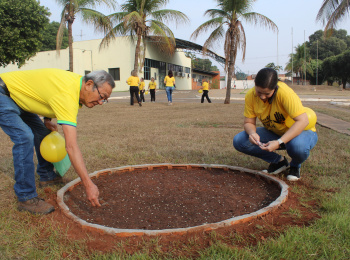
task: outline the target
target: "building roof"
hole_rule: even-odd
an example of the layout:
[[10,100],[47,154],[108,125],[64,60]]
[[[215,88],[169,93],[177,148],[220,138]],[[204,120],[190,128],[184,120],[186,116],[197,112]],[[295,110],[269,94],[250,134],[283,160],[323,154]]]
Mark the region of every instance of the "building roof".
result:
[[203,70],[199,69],[194,69],[193,67],[192,72],[197,73],[195,72],[199,73],[206,74],[214,76],[218,75],[219,73],[212,71]]
[[206,50],[203,49],[203,46],[200,45],[192,42],[176,38],[175,37],[176,44],[176,48],[179,49],[184,49],[198,51],[202,52],[216,60],[216,61],[220,63],[225,64],[225,58],[219,55],[208,49]]

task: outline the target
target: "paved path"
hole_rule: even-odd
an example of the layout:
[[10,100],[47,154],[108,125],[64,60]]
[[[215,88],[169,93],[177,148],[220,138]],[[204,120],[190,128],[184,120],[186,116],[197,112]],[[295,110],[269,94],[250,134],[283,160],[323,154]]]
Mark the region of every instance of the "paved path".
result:
[[328,115],[317,112],[317,124],[322,125],[320,126],[326,127],[341,133],[345,134],[350,135],[350,123],[333,117]]
[[[317,112],[317,124],[322,126],[339,132],[345,134],[350,135],[350,123],[333,117],[328,115]],[[350,102],[350,96],[333,96],[311,95],[299,95],[302,101],[311,102]],[[175,90],[173,94],[173,101],[176,102],[187,103],[196,102],[200,102],[201,95],[196,91],[192,90],[184,91],[179,91]],[[210,97],[213,103],[222,103],[225,98],[225,90],[216,90],[210,92]],[[113,92],[110,100],[125,100],[127,103],[130,97],[129,92]],[[159,102],[167,102],[165,90],[159,90],[156,94],[156,100]],[[244,94],[238,93],[232,93],[231,100],[237,102],[244,102]],[[146,96],[146,101],[149,100],[149,95]]]

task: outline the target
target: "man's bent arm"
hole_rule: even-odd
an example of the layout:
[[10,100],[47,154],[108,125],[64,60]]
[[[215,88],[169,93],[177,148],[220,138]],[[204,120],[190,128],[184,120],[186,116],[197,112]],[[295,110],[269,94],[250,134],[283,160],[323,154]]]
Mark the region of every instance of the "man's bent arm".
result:
[[98,199],[99,195],[99,191],[96,185],[92,181],[89,176],[80,150],[77,141],[77,132],[76,127],[68,125],[62,125],[63,130],[65,138],[66,145],[66,149],[69,156],[71,162],[75,170],[79,176],[86,190],[87,197],[93,206],[101,206]]

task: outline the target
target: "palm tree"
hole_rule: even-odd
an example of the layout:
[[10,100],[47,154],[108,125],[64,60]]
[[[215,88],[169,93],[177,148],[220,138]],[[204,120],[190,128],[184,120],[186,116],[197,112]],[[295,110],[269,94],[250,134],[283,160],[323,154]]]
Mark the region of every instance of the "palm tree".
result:
[[191,37],[192,38],[196,39],[200,33],[204,33],[213,28],[214,29],[210,34],[208,38],[203,45],[204,51],[214,46],[217,41],[225,36],[224,51],[226,60],[225,69],[228,75],[227,80],[227,86],[226,97],[224,103],[229,105],[230,101],[231,85],[232,77],[234,74],[234,67],[238,49],[241,49],[243,54],[242,61],[245,61],[246,41],[245,33],[242,22],[243,21],[253,24],[259,24],[273,30],[278,30],[276,24],[268,18],[261,14],[254,12],[248,12],[251,8],[252,4],[257,0],[217,0],[218,4],[218,9],[209,9],[204,13],[212,18],[199,26],[193,33]]
[[[300,45],[299,43],[295,49],[295,53],[289,55],[290,59],[285,68],[286,71],[291,71],[297,74],[300,77],[306,79],[305,71],[311,75],[313,75],[313,70],[311,64],[311,57],[309,51],[304,49],[305,48],[305,44]],[[293,60],[293,65],[292,63]],[[293,67],[293,71],[292,70]]]
[[164,24],[166,22],[175,22],[176,24],[185,23],[189,21],[188,17],[183,13],[179,11],[168,9],[164,9],[160,10],[161,7],[168,3],[169,0],[129,0],[120,6],[122,11],[109,15],[109,18],[117,24],[113,29],[108,32],[101,43],[101,46],[108,45],[109,42],[117,36],[129,36],[131,41],[133,42],[137,40],[136,44],[134,66],[134,70],[138,71],[143,68],[144,58],[146,46],[145,38],[148,36],[152,36],[162,49],[167,49],[169,53],[173,53],[175,49],[175,39],[173,34],[169,27]]
[[73,47],[72,26],[77,14],[80,13],[83,21],[89,24],[94,24],[96,31],[101,31],[106,33],[111,27],[111,23],[108,17],[99,12],[95,10],[89,8],[94,8],[100,4],[104,4],[110,8],[115,8],[115,0],[56,0],[57,3],[63,7],[61,14],[61,20],[56,39],[56,50],[59,51],[61,47],[64,29],[66,28],[66,22],[68,25],[68,29],[69,63],[69,70],[73,72]]
[[342,18],[344,18],[348,12],[349,14],[350,6],[350,1],[348,0],[324,0],[322,5],[317,15],[316,20],[321,21],[322,21],[324,25],[326,25],[324,30],[326,34],[330,28],[332,30]]

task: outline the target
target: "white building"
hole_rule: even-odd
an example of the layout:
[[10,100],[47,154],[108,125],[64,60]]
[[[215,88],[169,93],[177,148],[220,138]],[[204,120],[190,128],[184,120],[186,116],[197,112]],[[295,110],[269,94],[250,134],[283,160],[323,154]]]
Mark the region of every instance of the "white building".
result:
[[[101,39],[76,42],[73,43],[73,72],[83,75],[95,70],[104,70],[110,73],[114,77],[116,85],[113,91],[127,91],[130,87],[125,83],[134,67],[135,49],[136,45],[130,41],[128,37],[117,37],[115,40],[111,41],[107,48],[100,48]],[[153,76],[159,88],[164,88],[164,78],[167,74],[168,70],[172,70],[176,81],[176,88],[179,90],[192,90],[191,59],[185,56],[184,51],[177,49],[172,57],[162,54],[152,43],[148,42],[146,50],[143,72],[138,75],[145,78],[146,87]],[[43,68],[56,68],[69,70],[69,54],[67,49],[61,50],[59,55],[56,51],[49,51],[39,52],[20,68],[11,64],[4,68],[0,68],[0,74],[5,72],[21,70],[27,70]]]

